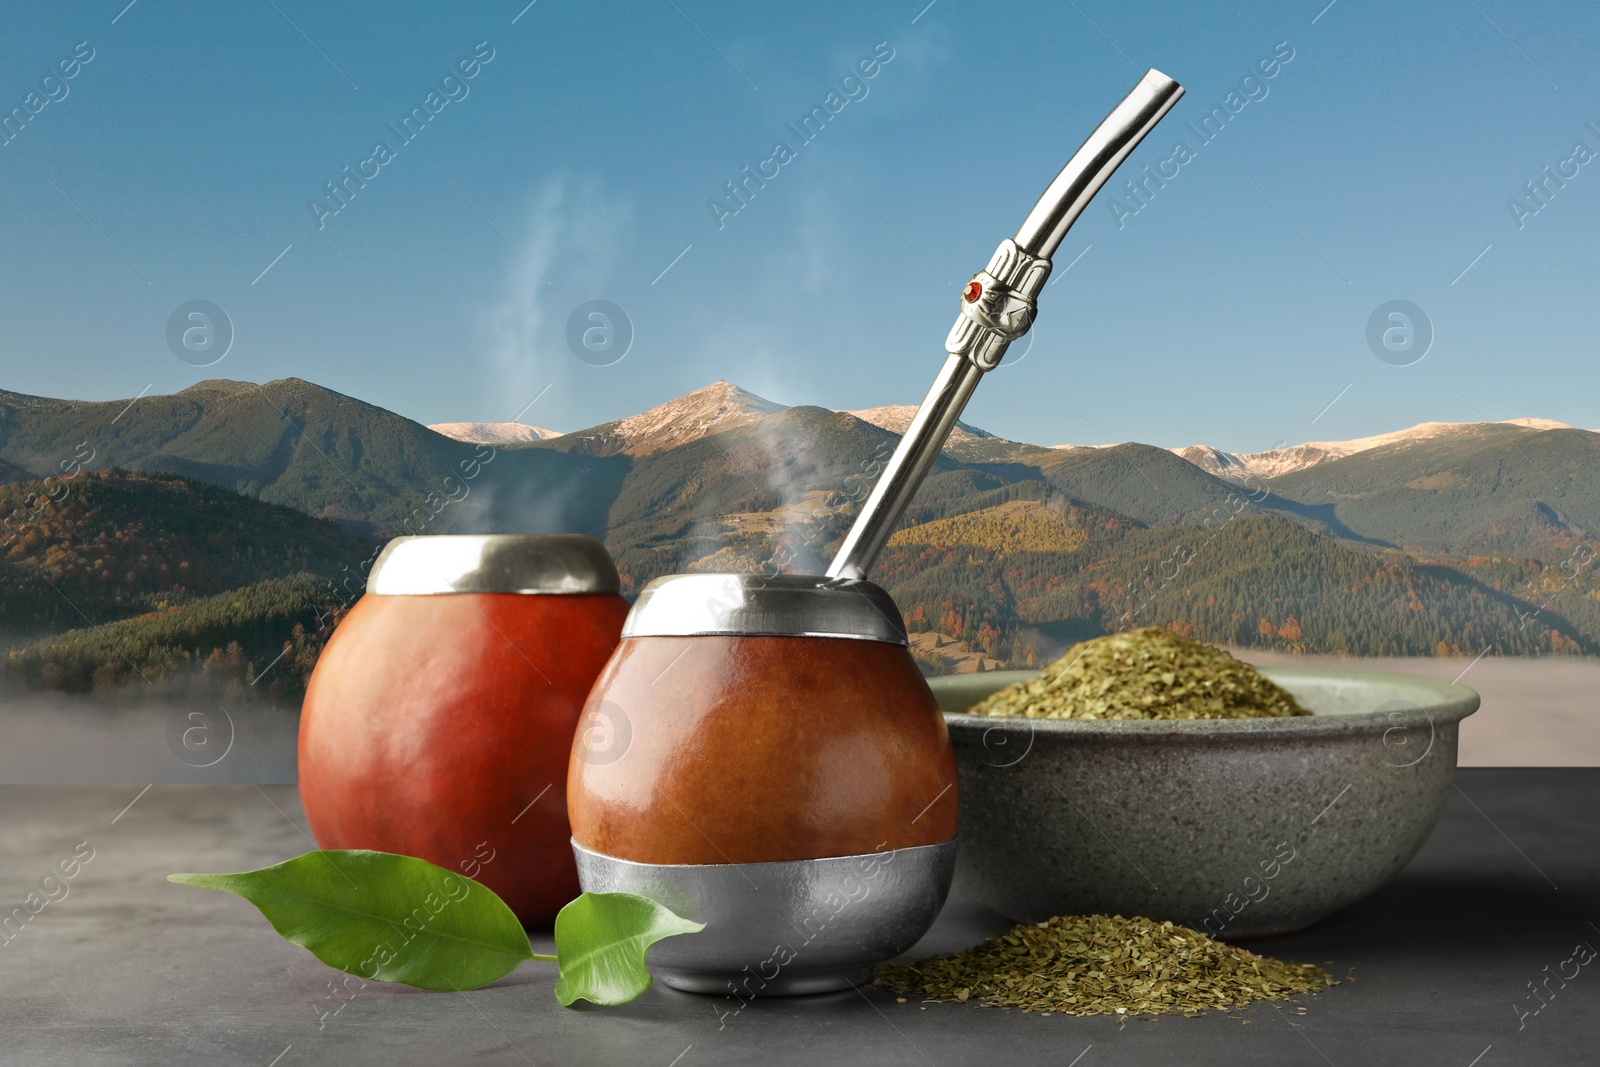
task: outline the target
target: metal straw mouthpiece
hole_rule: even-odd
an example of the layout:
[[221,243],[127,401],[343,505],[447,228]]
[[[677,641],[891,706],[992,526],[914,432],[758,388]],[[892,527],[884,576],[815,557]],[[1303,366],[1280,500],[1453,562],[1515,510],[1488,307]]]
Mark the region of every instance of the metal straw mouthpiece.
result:
[[826,573],[830,577],[864,578],[940,451],[982,375],[999,364],[1009,344],[1030,329],[1036,313],[1035,301],[1051,270],[1050,259],[1075,220],[1122,162],[1185,92],[1179,84],[1152,68],[1072,156],[1031,211],[1014,237],[1002,241],[985,269],[972,277],[962,292],[959,316],[946,341],[947,359]]

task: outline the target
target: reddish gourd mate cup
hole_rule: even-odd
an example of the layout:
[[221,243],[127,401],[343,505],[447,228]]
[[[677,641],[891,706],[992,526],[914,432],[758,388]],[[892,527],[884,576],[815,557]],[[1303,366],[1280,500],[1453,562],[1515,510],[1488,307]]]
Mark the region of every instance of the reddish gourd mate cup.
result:
[[307,820],[321,848],[363,848],[416,856],[482,881],[504,899],[526,926],[546,926],[579,891],[566,814],[566,773],[572,741],[586,694],[615,646],[628,608],[614,566],[601,542],[582,535],[444,535],[399,538],[386,545],[370,572],[366,592],[334,632],[311,677],[302,711],[299,739],[299,788]]

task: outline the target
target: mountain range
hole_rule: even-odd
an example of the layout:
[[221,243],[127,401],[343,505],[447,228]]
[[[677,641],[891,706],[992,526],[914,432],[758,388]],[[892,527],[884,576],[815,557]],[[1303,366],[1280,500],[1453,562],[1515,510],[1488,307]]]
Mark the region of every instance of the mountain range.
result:
[[[1273,478],[1364,451],[1472,434],[1493,427],[1542,430],[1575,429],[1567,423],[1541,418],[1518,418],[1496,422],[1426,422],[1406,429],[1357,439],[1309,442],[1250,453],[1231,452],[1203,444],[1168,449],[1211,474],[1230,479]],[[632,442],[615,450],[642,454],[667,448],[694,438],[748,424],[763,416],[786,408],[724,381],[719,381],[636,416],[579,432],[576,436],[590,438],[605,435]],[[519,423],[460,422],[431,424],[428,428],[446,437],[469,443],[510,447],[562,437],[564,433]],[[946,443],[945,451],[957,458],[985,458],[998,448],[1032,453],[1109,447],[1105,445],[1060,444],[1042,447],[1004,439],[959,420]],[[912,404],[842,411],[897,435],[904,433],[918,409]]]
[[[919,634],[941,636],[918,646],[926,663],[1027,664],[1082,636],[1149,621],[1219,643],[1353,654],[1600,652],[1600,598],[1587,574],[1600,525],[1600,434],[1532,418],[1503,423],[1434,423],[1358,441],[1318,442],[1241,455],[1203,446],[1175,450],[1140,444],[1052,448],[1009,440],[963,423],[952,437],[875,569]],[[163,597],[170,612],[241,582],[282,582],[248,603],[275,603],[278,634],[307,596],[296,575],[353,569],[378,541],[401,533],[575,531],[604,538],[631,593],[656,575],[687,570],[821,569],[914,410],[907,406],[848,411],[776,404],[723,381],[590,429],[558,434],[522,424],[453,423],[434,428],[308,382],[291,379],[260,384],[213,379],[172,395],[104,403],[0,393],[0,487],[7,514],[35,533],[25,556],[4,556],[19,578],[0,593],[0,618],[58,631],[83,622],[49,603],[46,541],[25,516],[33,479],[66,471],[128,471],[120,496],[173,494],[172,485],[217,486],[248,525],[250,508],[287,508],[321,520],[318,552],[250,571],[224,570]],[[74,511],[53,534],[74,544],[113,543],[130,513],[125,506]],[[96,626],[151,611],[143,587],[93,600]],[[176,526],[136,552],[154,560],[194,551]],[[195,606],[195,627],[178,631],[214,634],[220,607]],[[260,626],[243,649],[272,647]],[[281,539],[305,540],[277,520]]]

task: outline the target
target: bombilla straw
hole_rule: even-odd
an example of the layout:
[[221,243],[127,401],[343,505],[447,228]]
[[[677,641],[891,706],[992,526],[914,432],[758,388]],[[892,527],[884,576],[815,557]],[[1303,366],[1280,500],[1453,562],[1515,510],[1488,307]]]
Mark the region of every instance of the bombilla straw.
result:
[[1032,326],[1036,299],[1051,269],[1050,259],[1074,221],[1121,163],[1180,98],[1185,90],[1169,77],[1151,69],[1076,151],[1030,212],[1015,236],[1002,242],[985,270],[973,276],[962,293],[960,314],[946,341],[947,359],[827,571],[828,577],[864,578],[940,452],[982,375],[999,364],[1008,345]]

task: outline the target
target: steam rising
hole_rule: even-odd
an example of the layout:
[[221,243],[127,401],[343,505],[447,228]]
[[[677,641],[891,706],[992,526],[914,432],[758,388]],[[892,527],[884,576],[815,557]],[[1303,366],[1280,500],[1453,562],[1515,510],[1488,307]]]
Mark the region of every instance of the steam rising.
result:
[[577,182],[562,176],[548,181],[533,195],[522,225],[507,232],[516,250],[507,249],[506,271],[498,300],[482,313],[482,327],[487,339],[488,380],[484,383],[485,408],[497,419],[510,420],[548,385],[549,391],[521,420],[537,422],[539,411],[558,411],[568,398],[574,372],[582,367],[566,346],[565,325],[572,310],[588,299],[605,298],[627,305],[612,294],[633,216],[631,202],[609,198],[597,182]]

